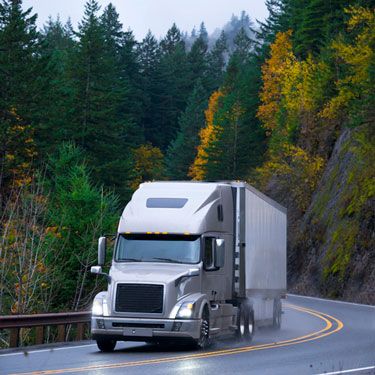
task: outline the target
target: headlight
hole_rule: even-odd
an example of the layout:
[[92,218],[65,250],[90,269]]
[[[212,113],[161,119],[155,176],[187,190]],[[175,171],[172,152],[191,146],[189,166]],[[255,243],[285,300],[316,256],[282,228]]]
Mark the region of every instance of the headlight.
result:
[[98,295],[94,300],[92,310],[92,315],[99,316],[109,316],[108,310],[107,299],[103,296],[98,297]]
[[176,318],[187,319],[191,318],[193,314],[194,310],[194,303],[190,302],[184,302],[179,309],[176,315]]
[[103,316],[103,299],[101,298],[99,299],[95,299],[93,303],[92,311],[92,315],[101,316]]

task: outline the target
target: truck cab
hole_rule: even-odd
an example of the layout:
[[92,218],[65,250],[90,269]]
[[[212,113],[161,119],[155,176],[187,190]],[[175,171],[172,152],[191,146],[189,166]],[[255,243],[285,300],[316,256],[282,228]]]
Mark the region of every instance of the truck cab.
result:
[[[229,183],[157,182],[141,184],[124,210],[119,222],[109,274],[104,274],[101,267],[105,264],[106,237],[99,238],[98,253],[98,266],[92,267],[92,273],[104,275],[108,281],[108,289],[95,297],[92,312],[91,333],[101,351],[113,351],[117,341],[139,341],[152,342],[175,341],[189,341],[200,347],[206,347],[215,336],[231,333],[243,339],[251,340],[255,324],[254,307],[246,294],[245,267],[241,266],[241,247],[241,233],[244,229],[239,209],[241,196],[239,186]],[[242,261],[245,265],[244,253]]]

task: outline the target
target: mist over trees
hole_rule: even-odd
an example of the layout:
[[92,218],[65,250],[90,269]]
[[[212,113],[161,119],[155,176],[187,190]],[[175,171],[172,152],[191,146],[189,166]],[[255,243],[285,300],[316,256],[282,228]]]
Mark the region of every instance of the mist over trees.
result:
[[[296,221],[306,213],[340,133],[345,127],[359,128],[374,119],[374,16],[371,1],[310,1],[266,0],[270,16],[263,22],[257,22],[244,12],[231,18],[226,25],[209,36],[203,22],[197,30],[187,33],[173,24],[161,40],[157,40],[150,30],[141,42],[136,40],[131,30],[125,30],[113,4],[101,9],[96,0],[87,0],[78,28],[50,17],[41,30],[37,30],[33,9],[23,9],[22,1],[0,0],[0,291],[0,314],[37,312],[66,309],[79,310],[90,305],[92,294],[104,286],[88,273],[96,258],[96,238],[101,234],[114,233],[120,212],[140,182],[157,179],[198,180],[242,179],[251,182],[289,207]],[[355,194],[360,204],[342,213],[348,220],[359,214],[373,192],[370,180],[363,178]],[[349,256],[342,250],[327,260],[326,274],[339,278]],[[369,136],[363,138],[364,148],[371,149]],[[367,163],[358,164],[367,171]]]

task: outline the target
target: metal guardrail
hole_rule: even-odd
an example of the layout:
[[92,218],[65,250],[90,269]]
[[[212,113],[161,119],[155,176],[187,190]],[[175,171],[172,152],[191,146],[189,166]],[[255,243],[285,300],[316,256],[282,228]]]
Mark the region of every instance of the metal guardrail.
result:
[[82,312],[76,312],[56,313],[44,314],[22,315],[16,315],[0,316],[0,330],[8,329],[10,330],[9,343],[9,347],[15,347],[19,346],[20,336],[20,328],[29,328],[36,327],[35,342],[37,344],[42,344],[44,341],[44,327],[49,326],[57,326],[57,341],[62,342],[66,341],[66,328],[68,325],[75,324],[77,328],[75,334],[75,340],[83,340],[85,326],[91,321],[91,311],[84,311]]

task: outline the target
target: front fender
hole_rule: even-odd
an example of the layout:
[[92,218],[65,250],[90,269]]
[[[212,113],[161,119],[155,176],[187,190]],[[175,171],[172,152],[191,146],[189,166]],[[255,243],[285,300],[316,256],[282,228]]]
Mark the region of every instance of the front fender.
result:
[[199,293],[195,293],[187,296],[182,299],[176,304],[172,310],[170,315],[169,318],[174,319],[176,318],[177,313],[179,309],[183,304],[188,302],[193,303],[194,303],[195,306],[194,311],[192,318],[195,319],[200,319],[205,305],[209,307],[209,303],[206,295],[204,294]]
[[108,292],[106,291],[102,291],[95,295],[94,300],[99,299],[106,299],[107,301],[107,296]]

